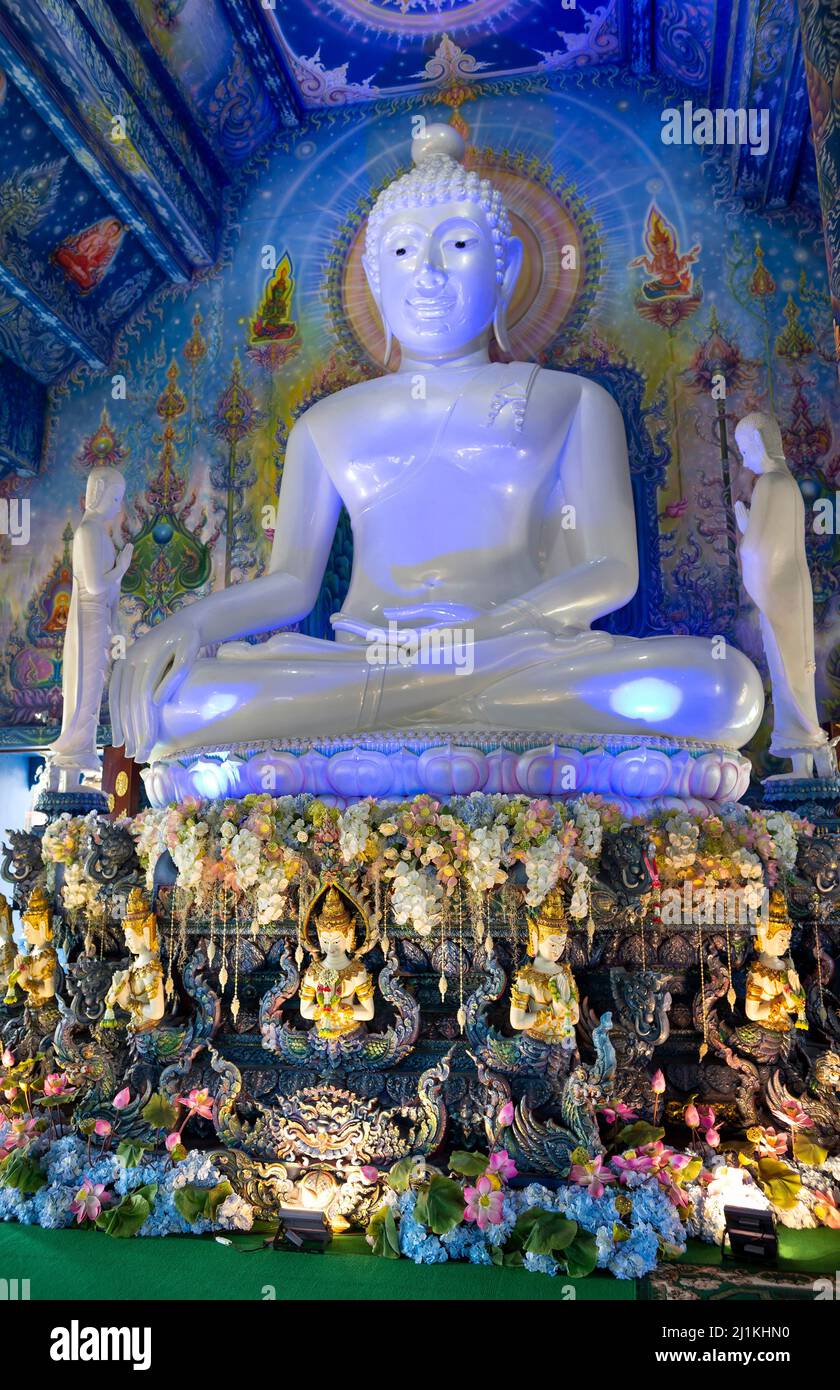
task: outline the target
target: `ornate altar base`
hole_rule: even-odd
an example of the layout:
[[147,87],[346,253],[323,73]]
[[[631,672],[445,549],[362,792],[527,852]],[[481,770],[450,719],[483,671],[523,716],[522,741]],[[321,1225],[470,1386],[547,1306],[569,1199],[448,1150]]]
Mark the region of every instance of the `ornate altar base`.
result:
[[692,740],[551,733],[492,733],[461,728],[370,735],[323,741],[241,744],[220,752],[211,748],[154,763],[142,774],[152,806],[159,807],[191,796],[236,798],[267,791],[277,795],[309,794],[346,803],[368,796],[384,799],[409,797],[424,792],[439,798],[476,792],[565,797],[590,792],[605,797],[632,814],[682,806],[702,812],[718,804],[740,801],[750,783],[750,760],[733,749]]
[[333,1230],[364,1229],[374,1253],[427,1262],[505,1263],[575,1277],[599,1269],[624,1280],[641,1278],[696,1237],[719,1241],[726,1202],[763,1207],[781,1223],[812,1228],[840,1226],[838,1127],[840,1010],[833,990],[840,898],[837,845],[791,816],[722,803],[716,811],[668,807],[632,819],[598,795],[559,800],[478,793],[441,802],[427,794],[399,802],[357,801],[345,808],[308,795],[185,802],[117,825],[98,817],[58,819],[42,835],[14,835],[4,865],[17,887],[27,948],[17,962],[4,953],[0,1219],[54,1227],[89,1222],[116,1236],[260,1229],[285,1205],[321,1210]]

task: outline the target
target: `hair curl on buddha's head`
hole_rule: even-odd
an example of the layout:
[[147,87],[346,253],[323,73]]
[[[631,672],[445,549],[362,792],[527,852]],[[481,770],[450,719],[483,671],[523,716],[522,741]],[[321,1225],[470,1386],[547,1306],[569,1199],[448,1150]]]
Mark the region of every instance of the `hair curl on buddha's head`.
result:
[[429,125],[411,144],[415,168],[390,183],[377,198],[369,215],[367,224],[365,266],[374,294],[379,293],[379,248],[385,221],[394,213],[402,210],[451,202],[468,202],[480,206],[489,224],[495,250],[497,283],[501,285],[508,262],[512,228],[502,196],[489,180],[463,167],[464,143],[456,128],[443,124]]

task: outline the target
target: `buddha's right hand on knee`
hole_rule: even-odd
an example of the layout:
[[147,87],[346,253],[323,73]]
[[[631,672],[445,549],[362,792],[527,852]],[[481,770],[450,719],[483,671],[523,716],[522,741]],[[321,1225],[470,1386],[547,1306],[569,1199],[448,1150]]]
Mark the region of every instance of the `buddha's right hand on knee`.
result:
[[132,643],[123,658],[115,662],[110,685],[110,706],[113,742],[115,746],[124,745],[126,755],[142,762],[147,759],[157,739],[160,707],[172,698],[194,662],[201,647],[201,639],[197,623],[191,623],[186,610],[171,617]]

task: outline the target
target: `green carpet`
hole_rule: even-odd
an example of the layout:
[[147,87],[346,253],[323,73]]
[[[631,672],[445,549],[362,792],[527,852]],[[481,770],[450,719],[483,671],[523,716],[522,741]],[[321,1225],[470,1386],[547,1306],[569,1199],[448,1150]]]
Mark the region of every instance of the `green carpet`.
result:
[[[576,1282],[521,1271],[454,1263],[421,1268],[406,1260],[392,1261],[372,1257],[361,1235],[337,1236],[324,1256],[248,1249],[261,1239],[253,1235],[237,1237],[234,1247],[221,1246],[211,1237],[115,1240],[91,1230],[51,1231],[4,1222],[0,1226],[0,1279],[29,1279],[32,1300],[59,1299],[84,1300],[259,1300],[273,1297],[281,1301],[338,1300],[497,1300],[506,1301],[563,1300],[564,1286],[574,1282],[576,1301],[634,1300],[641,1295],[635,1284],[600,1273]],[[833,1272],[840,1266],[840,1233],[826,1230],[789,1231],[779,1227],[780,1252],[779,1269],[813,1274]],[[720,1250],[692,1240],[680,1264],[717,1268],[720,1264]]]
[[297,1301],[322,1300],[563,1300],[563,1283],[575,1282],[577,1300],[635,1300],[634,1283],[600,1275],[577,1281],[565,1281],[520,1270],[452,1263],[431,1267],[373,1257],[361,1236],[338,1236],[324,1255],[264,1251],[245,1253],[242,1248],[258,1244],[260,1237],[238,1237],[235,1248],[218,1245],[212,1237],[177,1237],[116,1240],[91,1230],[50,1230],[4,1222],[0,1227],[0,1278],[30,1279],[30,1299],[202,1300],[206,1299],[251,1300],[266,1298]]

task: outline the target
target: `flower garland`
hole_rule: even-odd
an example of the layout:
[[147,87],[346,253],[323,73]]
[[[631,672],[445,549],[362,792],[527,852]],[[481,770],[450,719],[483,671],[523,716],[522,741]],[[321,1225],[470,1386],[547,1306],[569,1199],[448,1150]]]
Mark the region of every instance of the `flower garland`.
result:
[[101,917],[100,887],[85,873],[84,864],[96,840],[99,821],[96,812],[90,812],[84,817],[72,816],[65,812],[45,828],[41,843],[42,861],[47,865],[49,886],[55,888],[55,865],[64,865],[61,894],[65,908],[72,914],[82,911],[95,918]]
[[592,793],[567,802],[478,793],[441,803],[425,793],[398,804],[365,799],[342,810],[311,796],[251,795],[242,800],[188,801],[162,809],[144,811],[131,824],[150,888],[158,859],[168,849],[175,865],[178,886],[197,909],[208,907],[219,885],[252,901],[256,923],[269,926],[287,913],[289,888],[307,863],[318,870],[346,871],[389,888],[394,920],[427,937],[443,920],[447,901],[460,887],[475,897],[512,880],[524,888],[525,905],[536,909],[560,882],[570,887],[570,915],[577,920],[588,918],[591,881],[597,876],[605,837],[629,825],[643,826],[650,837],[662,883],[676,885],[690,875],[710,886],[728,882],[742,890],[748,907],[758,908],[766,890],[794,868],[798,835],[808,829],[807,823],[785,813],[758,811],[738,805],[722,806],[715,816],[665,812],[628,819],[618,808]]

